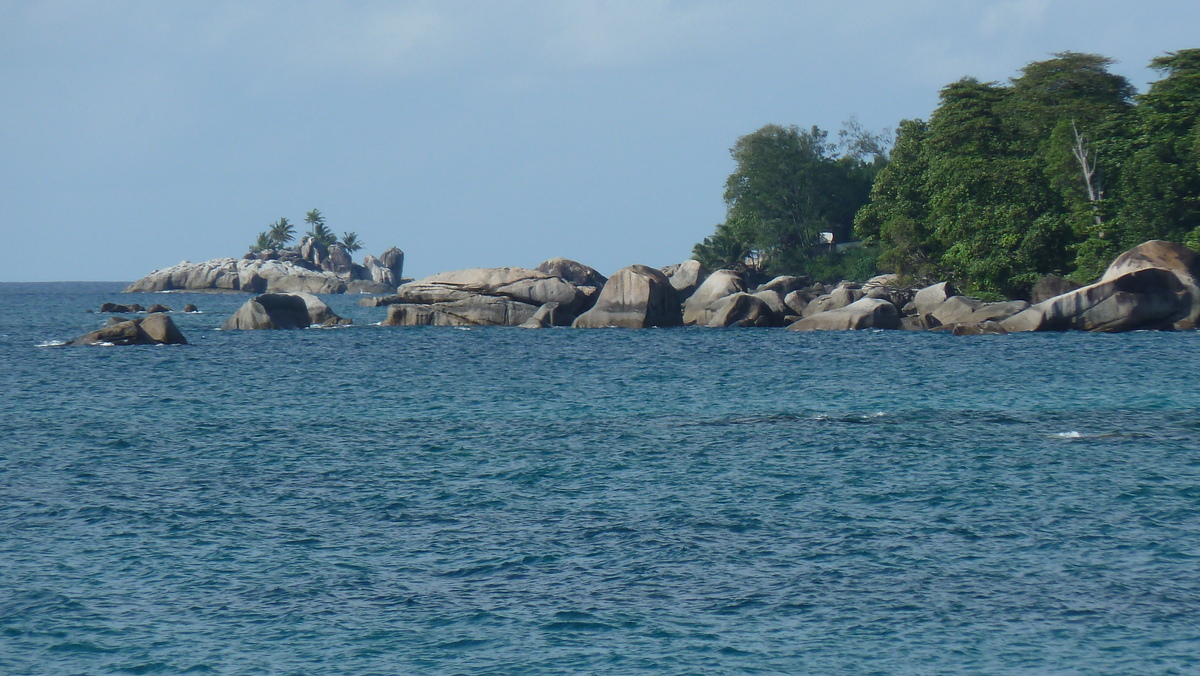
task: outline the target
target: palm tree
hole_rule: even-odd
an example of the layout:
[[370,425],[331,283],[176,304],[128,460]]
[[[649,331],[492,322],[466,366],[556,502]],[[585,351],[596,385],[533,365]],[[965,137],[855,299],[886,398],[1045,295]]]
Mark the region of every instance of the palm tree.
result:
[[353,253],[363,248],[363,246],[356,233],[352,231],[350,232],[344,232],[341,242],[341,246],[349,253]]
[[268,233],[270,239],[272,243],[272,248],[283,248],[294,239],[295,228],[286,217],[282,217],[276,222],[271,224]]
[[271,235],[268,231],[263,231],[258,234],[256,242],[250,246],[250,253],[257,253],[264,250],[273,248],[274,244],[274,241]]
[[318,209],[315,208],[306,214],[305,220],[310,226],[310,230],[305,234],[326,247],[330,246],[337,243],[337,237],[325,224],[325,219]]

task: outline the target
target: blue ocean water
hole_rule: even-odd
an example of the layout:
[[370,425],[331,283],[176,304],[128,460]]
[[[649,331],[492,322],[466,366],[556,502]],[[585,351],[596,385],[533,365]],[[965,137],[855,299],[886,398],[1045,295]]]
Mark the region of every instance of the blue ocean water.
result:
[[[354,327],[286,332],[222,332],[214,330],[247,296],[195,294],[119,295],[120,284],[0,284],[0,674],[202,673],[273,674],[670,674],[1197,673],[1200,659],[1200,333],[1040,334],[964,338],[902,332],[796,333],[770,329],[547,330],[378,327],[384,309],[356,307],[354,296],[326,298]],[[173,316],[192,344],[169,347],[39,347],[95,329],[108,317],[85,312],[107,301],[199,305],[204,314]]]

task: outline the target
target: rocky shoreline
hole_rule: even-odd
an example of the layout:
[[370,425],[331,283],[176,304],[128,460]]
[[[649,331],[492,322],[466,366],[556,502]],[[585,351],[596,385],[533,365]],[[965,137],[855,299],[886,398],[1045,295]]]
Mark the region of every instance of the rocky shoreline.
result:
[[778,277],[751,289],[743,276],[731,270],[706,271],[694,260],[659,270],[638,264],[621,269],[606,279],[593,269],[573,261],[553,258],[534,269],[516,268],[472,269],[438,274],[400,286],[395,294],[362,300],[359,304],[389,307],[384,325],[480,326],[485,325],[603,327],[639,328],[681,326],[732,327],[785,327],[795,331],[881,329],[928,330],[964,335],[1067,330],[1114,332],[1145,329],[1194,329],[1200,316],[1200,256],[1183,246],[1162,241],[1148,241],[1117,258],[1098,282],[1082,287],[1050,276],[1036,286],[1033,301],[1015,300],[988,303],[958,293],[946,281],[918,287],[894,275],[882,275],[860,284],[845,281],[831,287],[800,277]]
[[[252,257],[183,264],[147,276],[127,288],[125,292],[210,289],[259,292],[223,324],[223,330],[286,329],[349,324],[350,320],[336,316],[315,293],[344,293],[355,287],[353,276],[371,275],[370,284],[392,293],[361,299],[359,305],[387,308],[382,326],[492,326],[601,328],[700,327],[783,327],[795,331],[836,331],[873,329],[946,332],[955,335],[1006,334],[1016,332],[1079,330],[1097,332],[1195,329],[1200,318],[1200,255],[1178,244],[1153,239],[1120,255],[1097,282],[1083,287],[1050,275],[1037,284],[1031,299],[988,302],[959,294],[948,282],[920,285],[893,275],[880,275],[863,283],[843,282],[829,286],[801,277],[782,276],[751,288],[742,274],[729,270],[707,271],[695,260],[659,269],[637,264],[622,268],[607,278],[591,267],[563,258],[550,259],[533,269],[515,267],[479,268],[446,272],[392,286],[403,266],[403,253],[393,248],[378,259],[368,256],[364,266],[339,265],[324,253],[325,269],[287,259]],[[119,322],[75,340],[73,344],[160,342],[140,326],[171,322],[153,306],[147,319]],[[106,305],[100,311],[138,310],[142,307]],[[171,323],[169,342],[186,342]]]

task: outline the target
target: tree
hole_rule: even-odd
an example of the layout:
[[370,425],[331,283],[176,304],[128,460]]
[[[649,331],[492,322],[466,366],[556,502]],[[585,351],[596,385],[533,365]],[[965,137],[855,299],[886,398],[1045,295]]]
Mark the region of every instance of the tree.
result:
[[344,232],[340,244],[349,253],[353,253],[363,248],[363,246],[355,232],[351,231],[352,232]]
[[1153,83],[1145,94],[1137,98],[1129,155],[1122,172],[1117,194],[1121,204],[1113,230],[1119,244],[1131,246],[1151,238],[1168,239],[1174,241],[1200,242],[1200,99],[1200,48],[1171,53],[1153,60],[1150,66],[1164,74],[1163,78]]
[[269,248],[279,249],[283,248],[294,239],[295,228],[286,217],[281,217],[278,221],[271,224],[267,233],[270,240],[270,244]]
[[715,233],[694,248],[694,255],[707,266],[760,271],[770,274],[801,273],[809,260],[820,254],[819,233],[832,230],[837,241],[849,239],[855,212],[867,199],[872,174],[863,159],[849,155],[838,158],[826,132],[816,127],[804,131],[795,126],[767,125],[753,133],[739,138],[730,152],[738,165],[727,180],[724,195],[727,207],[726,221],[718,226]]
[[274,241],[268,230],[259,233],[255,243],[251,245],[249,249],[250,253],[258,253],[265,250],[274,248]]
[[889,164],[878,173],[869,204],[855,217],[858,236],[881,245],[881,264],[896,271],[947,278],[971,292],[1023,296],[1040,275],[1050,272],[1090,274],[1091,262],[1107,255],[1104,250],[1112,207],[1106,187],[1119,171],[1133,88],[1126,79],[1108,72],[1111,60],[1097,55],[1063,52],[1048,60],[1031,63],[1006,85],[965,78],[942,89],[938,106],[927,124],[917,121],[902,123]]
[[315,208],[306,213],[305,222],[309,224],[310,228],[306,235],[315,241],[326,247],[332,246],[337,243],[337,236],[326,226],[324,217],[319,210]]

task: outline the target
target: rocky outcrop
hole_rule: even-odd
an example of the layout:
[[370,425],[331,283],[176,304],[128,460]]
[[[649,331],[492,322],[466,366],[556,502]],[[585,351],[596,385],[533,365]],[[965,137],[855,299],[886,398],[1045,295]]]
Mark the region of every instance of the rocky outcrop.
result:
[[314,295],[305,293],[294,294],[262,294],[248,301],[233,315],[224,322],[221,329],[228,330],[299,329],[314,325],[331,326],[341,324],[347,324],[351,321],[340,318],[322,301]]
[[822,313],[844,308],[863,298],[865,294],[858,284],[843,283],[828,293],[818,296],[808,303],[804,309],[802,316],[809,317]]
[[297,249],[271,250],[247,254],[242,259],[224,258],[195,263],[186,261],[167,269],[154,271],[125,288],[125,292],[154,292],[176,290],[207,290],[261,293],[308,293],[327,294],[352,292],[373,293],[389,293],[400,282],[403,265],[403,252],[393,246],[377,259],[368,255],[369,266],[356,265],[343,247],[337,244],[327,248],[309,238],[304,238]]
[[1150,268],[1157,268],[1167,270],[1177,278],[1189,296],[1190,308],[1186,314],[1173,324],[1176,329],[1195,329],[1200,321],[1200,255],[1188,248],[1175,243],[1158,240],[1151,240],[1135,247],[1121,255],[1111,263],[1100,281],[1110,281],[1133,271]]
[[810,282],[809,278],[796,276],[778,276],[757,287],[753,292],[772,291],[778,292],[783,298],[795,291],[806,289]]
[[917,315],[930,315],[949,298],[958,295],[948,282],[940,282],[920,289],[916,292],[909,306],[905,306],[905,310]]
[[100,329],[81,336],[69,344],[78,346],[106,344],[117,345],[184,344],[188,342],[168,315],[161,313],[152,313],[143,318],[113,322]]
[[959,323],[965,320],[978,310],[983,307],[983,302],[978,299],[959,295],[955,295],[947,298],[929,313],[938,320],[939,324],[944,325]]
[[184,305],[183,310],[184,313],[198,313],[200,312],[196,305],[192,304],[193,303],[189,303]]
[[554,314],[559,304],[552,302],[543,305],[528,319],[519,325],[522,328],[548,328],[555,325],[555,321]]
[[787,327],[794,331],[818,331],[876,329],[897,329],[901,327],[900,313],[893,304],[882,299],[864,297],[844,307],[807,316]]
[[1166,269],[1151,267],[1136,270],[1058,296],[1034,305],[1002,322],[1002,326],[1009,332],[1078,330],[1104,332],[1172,328],[1175,323],[1187,317],[1192,310],[1191,295],[1176,275]]
[[[563,277],[524,268],[507,267],[503,268],[476,268],[442,273],[401,285],[392,296],[361,300],[360,305],[391,306],[385,325],[519,325],[527,321],[541,308],[552,304],[546,315],[557,325],[567,325],[593,305],[601,289],[590,285],[578,285]],[[592,269],[566,259],[552,259],[542,264],[549,270],[583,281],[596,282],[600,274]]]
[[556,257],[547,260],[538,265],[535,270],[549,276],[558,278],[580,287],[594,287],[598,290],[603,287],[607,279],[601,273],[586,265],[566,258]]
[[667,275],[681,302],[688,300],[708,277],[710,273],[698,260],[690,260],[661,269]]
[[432,304],[414,303],[402,303],[389,305],[387,318],[381,324],[385,326],[418,326],[422,325],[445,326],[509,326],[520,325],[532,318],[539,307],[500,296],[475,295],[457,300]]
[[786,303],[784,298],[779,291],[772,289],[756,291],[750,295],[764,302],[770,310],[773,326],[785,326],[784,319],[788,316],[801,314],[792,310]]
[[710,327],[766,327],[776,325],[777,321],[770,307],[761,299],[753,295],[741,291],[716,301],[708,310],[710,317],[706,325]]
[[594,328],[609,327],[642,328],[654,326],[677,326],[682,324],[682,316],[677,293],[667,277],[662,271],[642,265],[633,265],[620,269],[610,277],[601,291],[594,307],[578,317],[571,325],[578,328]]
[[502,268],[477,268],[436,274],[399,287],[391,303],[433,304],[460,301],[476,296],[488,296],[508,299],[537,307],[549,302],[559,302],[559,311],[573,316],[587,309],[591,300],[586,290],[561,278],[525,268],[506,267]]
[[708,326],[713,318],[713,308],[718,301],[737,293],[746,292],[746,286],[740,275],[730,270],[718,270],[709,275],[706,279],[684,303],[682,320],[685,325],[693,325]]
[[331,273],[311,270],[286,261],[272,260],[226,258],[194,263],[186,261],[167,269],[155,271],[135,282],[125,289],[125,293],[179,290],[210,290],[282,293],[302,292],[315,293],[345,293],[347,282]]
[[145,312],[145,308],[139,304],[135,303],[127,304],[120,304],[107,302],[102,304],[99,312],[104,313],[111,313],[128,314]]
[[167,305],[156,303],[149,306],[146,310],[147,313],[168,313],[172,311]]

